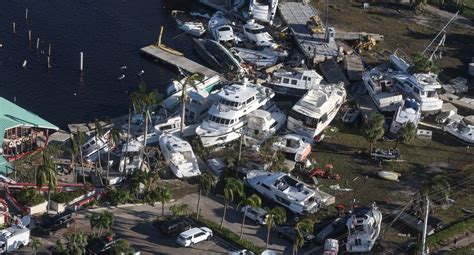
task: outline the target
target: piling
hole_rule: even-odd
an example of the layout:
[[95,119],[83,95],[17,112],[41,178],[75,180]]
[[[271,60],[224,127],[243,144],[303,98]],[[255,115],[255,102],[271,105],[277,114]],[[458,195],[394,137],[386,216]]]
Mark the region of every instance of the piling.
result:
[[48,56],[47,59],[47,64],[49,70],[51,67],[50,56]]
[[80,52],[80,70],[82,74],[83,71],[83,52]]
[[28,20],[28,8],[26,8],[25,13],[25,20]]
[[13,35],[17,34],[16,33],[16,23],[14,22],[12,23],[13,31]]
[[48,53],[48,57],[51,57],[51,44],[49,44]]
[[31,45],[31,30],[29,30],[28,33],[29,42]]
[[36,43],[36,47],[37,53],[39,49],[40,39],[38,36]]

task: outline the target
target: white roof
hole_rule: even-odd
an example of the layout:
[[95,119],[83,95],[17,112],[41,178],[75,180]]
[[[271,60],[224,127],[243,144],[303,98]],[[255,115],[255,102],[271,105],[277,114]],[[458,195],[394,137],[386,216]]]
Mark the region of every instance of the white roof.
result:
[[169,149],[175,152],[179,152],[192,151],[192,148],[188,142],[172,134],[164,133],[161,138],[159,139],[163,141],[163,143],[169,145]]
[[318,90],[320,89],[316,90],[308,90],[308,92],[294,105],[292,109],[295,111],[302,113],[306,115],[316,117],[322,114],[321,108],[322,108],[324,104],[328,101],[329,95],[323,90]]
[[251,97],[257,94],[259,92],[254,88],[249,86],[237,84],[232,84],[232,85],[224,87],[218,94],[221,98],[231,101],[238,102],[243,102],[247,100]]
[[127,148],[127,144],[124,145],[122,149],[122,152],[127,152],[125,151],[132,152],[138,152],[142,149],[143,145],[142,143],[136,140],[131,140],[129,144],[128,145],[128,150]]

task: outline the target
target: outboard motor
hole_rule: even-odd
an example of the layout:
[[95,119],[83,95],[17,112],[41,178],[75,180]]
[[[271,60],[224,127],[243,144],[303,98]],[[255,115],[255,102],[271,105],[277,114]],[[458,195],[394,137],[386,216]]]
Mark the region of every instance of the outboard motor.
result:
[[334,27],[328,27],[326,30],[325,38],[327,43],[334,42],[335,40],[336,32]]

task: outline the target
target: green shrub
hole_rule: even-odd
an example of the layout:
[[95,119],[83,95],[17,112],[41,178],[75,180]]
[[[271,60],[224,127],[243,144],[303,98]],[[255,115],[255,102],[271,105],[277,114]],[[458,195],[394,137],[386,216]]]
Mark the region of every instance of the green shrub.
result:
[[67,192],[63,192],[55,193],[51,196],[51,200],[56,202],[59,203],[68,203],[80,196],[87,194],[87,191],[83,189],[78,189],[78,190]]
[[38,192],[38,191],[33,188],[27,188],[21,190],[18,195],[15,196],[16,199],[18,203],[24,206],[31,207],[39,204],[47,200]]
[[246,239],[240,239],[240,236],[236,233],[226,228],[220,228],[218,224],[213,221],[209,220],[206,219],[201,216],[197,219],[194,214],[192,217],[195,222],[201,225],[205,226],[209,228],[213,231],[213,234],[217,235],[230,242],[236,245],[253,252],[256,254],[260,254],[264,249],[263,247],[260,247],[256,245],[252,242]]
[[116,190],[114,189],[110,189],[107,193],[104,198],[104,201],[109,202],[111,205],[116,206],[120,204],[124,204],[128,202],[129,202],[130,199],[133,198],[128,190],[124,189],[120,189]]
[[427,236],[426,244],[428,247],[432,247],[438,245],[438,243],[442,241],[451,239],[457,236],[473,229],[474,229],[474,218],[470,218],[465,220],[448,227],[428,237]]

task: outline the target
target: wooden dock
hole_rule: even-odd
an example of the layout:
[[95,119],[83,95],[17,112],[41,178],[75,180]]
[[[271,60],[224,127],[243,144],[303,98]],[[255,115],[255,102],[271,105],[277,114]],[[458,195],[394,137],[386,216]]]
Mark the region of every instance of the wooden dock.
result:
[[213,70],[195,62],[183,56],[179,56],[168,52],[159,48],[154,45],[149,45],[141,49],[141,52],[145,54],[153,57],[158,59],[167,64],[173,65],[178,67],[188,72],[193,73],[197,72],[202,74],[207,77],[211,77],[217,75],[221,78],[221,81],[226,81],[225,77],[221,74]]

